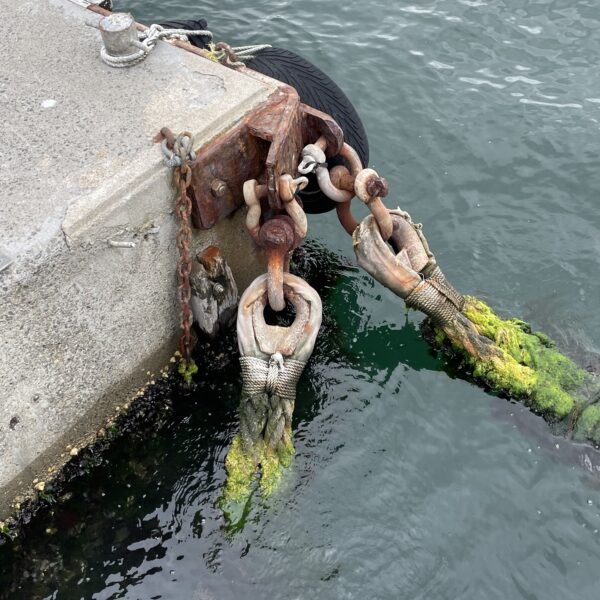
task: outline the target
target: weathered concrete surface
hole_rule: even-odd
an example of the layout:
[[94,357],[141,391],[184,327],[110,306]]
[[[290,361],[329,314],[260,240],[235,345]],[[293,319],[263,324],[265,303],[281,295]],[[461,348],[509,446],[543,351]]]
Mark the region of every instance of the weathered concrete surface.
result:
[[[13,260],[0,274],[0,519],[17,492],[26,488],[63,454],[68,443],[75,446],[103,423],[109,414],[162,366],[174,350],[178,327],[175,266],[176,257],[172,178],[151,138],[164,125],[175,131],[192,130],[197,146],[231,124],[272,92],[272,86],[161,42],[145,62],[130,69],[111,69],[99,61],[100,32],[84,23],[98,21],[100,17],[65,0],[0,0],[4,31],[0,39],[0,138],[2,142],[0,173],[3,196],[0,206],[0,254]],[[261,269],[239,213],[195,240],[199,246],[217,242],[230,264],[241,291]],[[133,241],[135,248],[112,248],[107,240]]]

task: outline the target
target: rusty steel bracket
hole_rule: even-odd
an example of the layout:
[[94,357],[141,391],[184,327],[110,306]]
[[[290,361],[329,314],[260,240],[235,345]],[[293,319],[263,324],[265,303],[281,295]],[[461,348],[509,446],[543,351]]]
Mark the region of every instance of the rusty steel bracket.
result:
[[196,151],[197,157],[190,165],[193,171],[189,193],[192,202],[192,219],[195,227],[201,229],[211,228],[225,217],[244,204],[243,187],[245,181],[253,179],[266,186],[269,207],[275,211],[281,211],[283,207],[278,191],[278,181],[280,176],[285,174],[296,175],[302,148],[308,143],[313,143],[322,135],[327,141],[327,156],[332,157],[340,152],[343,142],[343,131],[331,116],[301,103],[296,89],[283,84],[261,104],[230,129],[220,134]]

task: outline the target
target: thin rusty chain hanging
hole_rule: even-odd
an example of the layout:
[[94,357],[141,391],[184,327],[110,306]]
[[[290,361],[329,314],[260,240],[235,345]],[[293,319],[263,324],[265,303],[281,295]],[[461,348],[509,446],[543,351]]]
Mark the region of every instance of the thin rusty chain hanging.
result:
[[197,366],[191,357],[193,317],[191,307],[191,293],[190,276],[192,268],[192,261],[190,251],[192,240],[192,231],[190,225],[192,206],[191,200],[188,194],[188,189],[191,183],[192,171],[190,164],[196,157],[193,147],[193,136],[190,132],[185,131],[176,137],[167,128],[163,128],[160,133],[162,140],[162,147],[167,159],[167,164],[173,168],[173,174],[174,182],[178,192],[175,204],[175,212],[180,224],[176,237],[176,243],[179,253],[177,264],[178,286],[178,296],[181,313],[181,321],[180,326],[182,331],[179,343],[179,350],[182,357],[179,367],[179,371],[187,385],[191,384],[192,377],[197,371]]

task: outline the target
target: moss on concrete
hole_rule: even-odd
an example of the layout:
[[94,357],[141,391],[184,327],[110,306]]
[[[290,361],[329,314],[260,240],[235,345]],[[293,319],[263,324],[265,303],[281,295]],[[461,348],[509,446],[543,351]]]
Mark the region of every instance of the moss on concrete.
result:
[[525,399],[531,408],[551,421],[559,421],[581,409],[582,399],[577,393],[590,375],[557,350],[554,343],[544,334],[532,331],[530,325],[518,319],[500,319],[487,304],[473,297],[466,297],[466,303],[463,313],[475,327],[478,333],[493,342],[493,351],[481,356],[475,356],[468,351],[461,338],[452,337],[451,328],[436,329],[436,342],[441,343],[449,342],[454,350],[461,354],[473,370],[473,376],[485,380],[494,390]]

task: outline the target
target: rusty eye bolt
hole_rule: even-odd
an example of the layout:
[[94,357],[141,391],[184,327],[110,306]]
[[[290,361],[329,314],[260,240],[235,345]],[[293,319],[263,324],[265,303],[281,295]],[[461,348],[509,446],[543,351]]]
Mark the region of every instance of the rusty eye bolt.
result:
[[290,217],[283,215],[277,215],[263,224],[260,230],[258,244],[266,251],[268,263],[267,291],[269,303],[273,310],[280,311],[285,308],[285,300],[283,286],[284,271],[287,271],[287,255],[294,247],[295,243],[294,226]]

